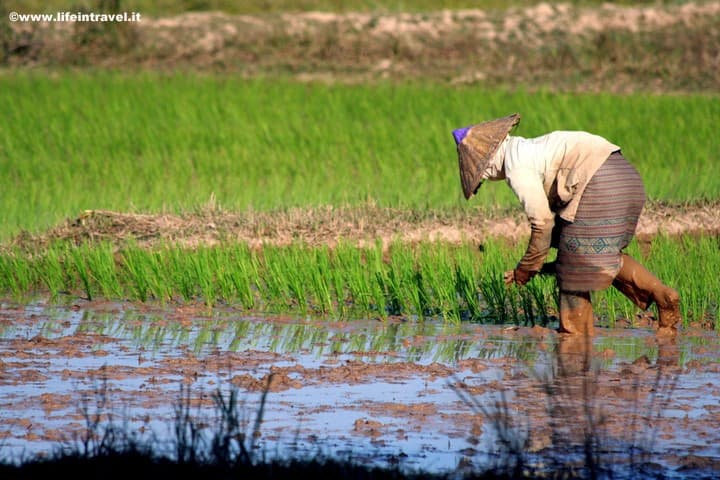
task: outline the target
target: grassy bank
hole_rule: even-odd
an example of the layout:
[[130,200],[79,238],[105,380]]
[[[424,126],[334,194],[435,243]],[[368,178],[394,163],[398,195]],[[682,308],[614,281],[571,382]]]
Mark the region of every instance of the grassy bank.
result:
[[4,214],[0,235],[3,240],[23,230],[40,231],[87,208],[126,211],[184,211],[206,203],[213,196],[222,207],[234,210],[272,210],[298,206],[375,204],[379,206],[420,209],[486,208],[517,205],[508,187],[500,183],[483,186],[478,197],[467,204],[461,194],[455,150],[450,131],[454,128],[519,110],[524,117],[516,134],[531,137],[556,129],[582,129],[601,134],[622,146],[625,155],[642,173],[650,199],[684,202],[720,197],[720,179],[711,172],[720,146],[712,121],[720,115],[720,103],[716,97],[635,95],[526,93],[417,83],[364,86],[305,84],[271,80],[244,80],[229,76],[94,73],[61,73],[46,75],[23,73],[0,76],[0,106],[7,119],[0,133],[0,181],[11,187],[0,190]]
[[[239,1],[225,0],[121,0],[116,3],[123,10],[140,12],[146,15],[169,15],[195,11],[220,11],[239,14],[255,14],[312,11],[349,12],[381,11],[402,12],[418,12],[448,9],[467,9],[471,8],[494,9],[505,9],[511,7],[521,7],[539,4],[542,0],[416,0],[410,2],[399,0],[353,0],[349,1],[325,0],[243,0]],[[31,13],[86,9],[105,11],[115,2],[104,0],[45,0],[4,0],[5,8],[10,11],[26,12]],[[599,5],[604,2],[597,0],[575,0],[573,4],[590,5]],[[625,0],[614,3],[625,4],[647,4],[651,1]]]
[[[254,250],[240,244],[190,249],[169,245],[154,249],[139,248],[131,244],[118,250],[106,243],[75,245],[60,243],[40,252],[30,253],[17,250],[0,255],[0,291],[21,300],[37,294],[58,298],[65,294],[79,295],[89,298],[123,299],[145,302],[203,302],[210,307],[218,303],[229,304],[247,311],[290,313],[331,318],[386,318],[390,315],[413,317],[439,317],[451,321],[469,320],[495,323],[546,324],[557,306],[554,279],[539,276],[524,288],[506,288],[502,281],[502,272],[512,267],[522,253],[522,245],[511,247],[495,242],[487,242],[481,252],[473,245],[454,246],[440,243],[396,244],[387,252],[382,247],[364,248],[341,244],[334,249],[301,245]],[[644,255],[634,243],[629,253],[639,258],[662,279],[679,289],[683,300],[682,308],[686,321],[718,321],[718,306],[716,292],[720,291],[718,276],[711,266],[720,263],[717,237],[705,237],[674,240],[658,236]],[[637,309],[613,288],[595,294],[596,313],[601,316],[603,324],[612,326],[617,318],[633,319]]]
[[[720,88],[718,60],[720,49],[720,2],[669,2],[627,6],[592,1],[567,3],[518,1],[514,2],[482,1],[463,4],[460,0],[407,2],[338,2],[319,0],[304,2],[239,2],[231,9],[228,1],[165,2],[97,0],[84,8],[94,13],[118,10],[142,14],[141,22],[96,22],[44,21],[24,16],[39,11],[75,14],[83,9],[78,5],[62,7],[60,1],[34,6],[27,2],[11,8],[23,18],[9,22],[10,9],[0,2],[0,66],[16,69],[98,68],[131,71],[182,71],[228,73],[248,78],[279,77],[357,84],[384,80],[405,81],[430,80],[447,85],[474,84],[491,88],[524,87],[557,91],[612,92],[716,93]],[[298,12],[319,9],[323,12]]]

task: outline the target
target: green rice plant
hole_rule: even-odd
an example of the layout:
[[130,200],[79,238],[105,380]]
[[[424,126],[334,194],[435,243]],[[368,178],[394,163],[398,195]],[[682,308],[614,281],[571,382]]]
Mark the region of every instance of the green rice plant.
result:
[[611,328],[615,327],[618,318],[622,318],[630,320],[631,324],[634,324],[635,315],[640,310],[619,291],[612,286],[602,291],[592,293],[592,299],[595,313],[603,319],[605,319],[604,323]]
[[419,260],[421,270],[432,299],[433,305],[444,319],[458,322],[460,318],[458,300],[455,282],[455,270],[449,255],[448,248],[444,245],[435,242],[434,244],[424,244],[420,247]]
[[479,286],[487,313],[493,323],[506,324],[517,318],[517,311],[512,306],[517,293],[516,287],[506,287],[503,278],[503,272],[516,262],[516,259],[511,259],[512,254],[507,247],[503,247],[498,241],[490,240],[483,245],[480,263]]
[[551,303],[555,295],[556,285],[554,279],[538,275],[525,286],[521,293],[522,300],[524,304],[529,304],[529,307],[524,308],[525,323],[532,326],[539,324],[546,327],[548,323],[548,313],[551,309]]
[[289,305],[293,305],[301,311],[307,312],[309,306],[306,276],[307,272],[301,246],[294,245],[287,247],[264,246],[263,252],[266,294],[266,301],[271,307],[280,308],[285,308]]
[[216,250],[215,248],[199,247],[194,252],[194,254],[189,257],[193,259],[193,263],[195,278],[200,290],[204,303],[211,309],[218,295],[216,286],[217,278],[217,264],[214,258]]
[[656,237],[651,244],[647,259],[649,268],[662,280],[679,291],[681,298],[681,310],[686,323],[691,320],[701,321],[710,320],[717,322],[718,312],[718,295],[720,284],[716,266],[720,264],[720,242],[717,236],[704,235],[698,237],[684,236],[679,241],[663,236]]
[[[557,291],[554,277],[537,276],[524,287],[505,286],[502,275],[521,255],[523,246],[487,242],[480,253],[471,245],[457,246],[435,242],[412,245],[397,243],[385,250],[379,242],[371,248],[341,243],[334,249],[304,245],[267,246],[257,252],[244,245],[227,244],[191,248],[167,244],[148,250],[131,243],[116,252],[111,244],[102,242],[77,245],[57,243],[40,252],[10,249],[0,253],[0,291],[18,298],[37,292],[56,296],[63,291],[80,291],[89,298],[127,298],[131,300],[164,302],[177,297],[189,302],[201,301],[211,308],[220,300],[230,304],[237,301],[243,308],[346,318],[397,315],[442,318],[452,323],[462,319],[504,323],[546,325],[548,314],[557,308]],[[679,238],[657,237],[643,250],[635,241],[626,250],[665,282],[679,290],[684,322],[718,323],[718,294],[720,283],[714,266],[720,264],[720,250],[717,236]],[[595,312],[611,326],[619,314],[631,320],[638,309],[614,288],[592,294]]]
[[168,268],[173,265],[172,260],[173,256],[167,247],[150,250],[146,250],[132,242],[119,251],[117,255],[116,268],[120,269],[118,276],[121,283],[128,285],[127,291],[131,299],[143,301],[153,300],[163,303],[172,299],[175,285],[172,273],[168,273]]
[[180,297],[186,302],[193,300],[198,293],[194,273],[194,268],[191,256],[183,249],[179,248],[174,248],[169,245],[165,247],[165,257],[168,264],[167,269],[168,274],[167,278],[175,295]]
[[231,304],[237,296],[234,285],[231,272],[232,267],[231,250],[223,246],[222,248],[214,248],[212,257],[216,283],[217,295],[218,299],[227,304]]
[[22,252],[18,249],[13,249],[5,254],[0,261],[0,278],[3,287],[6,291],[10,291],[15,299],[19,301],[26,297],[36,283],[31,260]]
[[74,268],[74,273],[79,279],[86,296],[88,300],[92,300],[95,286],[92,278],[92,274],[89,265],[90,260],[87,254],[89,251],[87,246],[81,247],[73,247],[75,246],[69,248],[69,260],[71,261]]
[[383,260],[383,250],[382,243],[378,241],[374,247],[366,250],[366,264],[368,272],[368,284],[373,305],[373,309],[377,312],[382,319],[387,319],[388,311],[386,287],[387,281],[387,277]]
[[[135,293],[162,303],[172,299],[173,295],[171,276],[167,271],[169,263],[169,258],[168,249],[162,248],[148,251],[132,244],[127,250],[129,256],[133,261],[132,266],[133,272],[128,272],[135,282]],[[124,267],[129,268],[131,264],[128,258],[122,255]],[[142,289],[145,289],[145,293],[140,293]]]
[[385,277],[386,287],[388,293],[389,303],[398,314],[413,315],[420,319],[431,314],[426,286],[416,253],[416,249],[409,245],[398,243],[391,246],[390,251],[389,265],[387,267],[387,273]]
[[330,255],[329,275],[329,279],[332,289],[331,295],[335,298],[335,304],[339,318],[346,318],[351,301],[346,284],[344,280],[344,275],[341,266],[338,262],[336,252],[332,251]]
[[130,246],[121,252],[121,256],[126,279],[133,298],[145,302],[149,300],[151,295],[150,274],[148,266],[150,257],[152,256],[152,252],[148,252],[135,246]]
[[477,266],[480,260],[478,256],[474,255],[470,249],[460,247],[456,253],[455,277],[457,294],[465,310],[465,318],[471,320],[476,320],[480,318],[482,314],[480,298],[480,291],[478,287]]
[[265,307],[271,310],[287,306],[285,299],[289,298],[289,293],[286,282],[283,280],[284,276],[282,267],[279,256],[279,249],[266,246],[262,251],[262,267],[263,271],[262,280],[260,291]]
[[335,250],[335,261],[343,276],[343,282],[346,286],[353,309],[359,314],[368,315],[372,315],[371,291],[368,279],[368,272],[365,264],[364,255],[364,249],[358,248],[341,241],[337,246]]
[[168,262],[167,255],[168,257],[167,249],[156,249],[149,258],[150,262],[150,270],[152,274],[150,276],[150,288],[153,295],[156,300],[162,303],[172,300],[173,296],[173,292],[170,287],[171,283],[169,279],[170,274],[167,270]]
[[51,301],[56,299],[61,291],[68,290],[67,285],[67,281],[64,269],[64,246],[58,245],[51,245],[48,249],[41,254],[38,260],[35,264],[38,277],[42,283],[49,291]]
[[534,297],[530,289],[532,281],[523,288],[518,290],[519,296],[519,303],[523,313],[524,325],[534,326],[536,323],[536,316],[540,313],[535,311]]
[[86,257],[87,261],[86,266],[90,272],[90,276],[96,285],[101,295],[106,298],[118,298],[122,296],[123,291],[118,278],[114,255],[114,247],[109,243],[103,242],[90,248],[85,245],[78,249],[73,249],[78,255]]
[[330,254],[328,246],[322,246],[314,250],[314,259],[310,271],[314,302],[318,307],[319,313],[323,315],[334,315],[335,311],[333,298],[331,292],[331,282],[332,280]]
[[418,312],[418,318],[422,318],[431,315],[431,309],[429,295],[425,280],[422,272],[420,268],[417,268],[414,272],[412,277],[413,283],[413,288],[411,286],[413,303],[416,305],[416,310]]
[[287,284],[291,297],[294,297],[300,311],[304,313],[308,312],[310,308],[309,299],[310,295],[308,289],[308,257],[307,252],[302,245],[293,245],[278,256],[282,265],[283,275]]
[[260,284],[258,272],[258,260],[252,253],[247,244],[237,244],[230,247],[233,253],[227,261],[232,262],[232,268],[230,268],[230,274],[236,294],[241,304],[244,308],[249,310],[254,308],[256,304],[255,292]]
[[383,280],[388,296],[388,312],[393,315],[412,314],[411,297],[405,294],[405,290],[409,284],[412,272],[413,257],[407,248],[399,248],[394,246],[390,250],[386,274]]

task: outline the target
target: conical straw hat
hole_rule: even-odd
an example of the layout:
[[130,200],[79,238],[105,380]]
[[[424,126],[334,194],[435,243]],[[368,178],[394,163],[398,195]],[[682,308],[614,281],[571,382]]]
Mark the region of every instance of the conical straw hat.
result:
[[520,115],[516,113],[511,115],[452,131],[457,147],[460,175],[464,195],[467,200],[476,192],[482,181],[482,176],[498,147],[514,126],[520,122]]

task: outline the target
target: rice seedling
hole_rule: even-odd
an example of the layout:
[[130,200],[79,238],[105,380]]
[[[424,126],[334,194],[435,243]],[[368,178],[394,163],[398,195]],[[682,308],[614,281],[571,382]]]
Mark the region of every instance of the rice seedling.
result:
[[419,253],[419,263],[431,297],[434,298],[436,307],[441,317],[447,320],[460,321],[459,302],[457,294],[455,271],[448,254],[447,246],[439,244],[423,244]]
[[344,281],[344,275],[338,264],[334,257],[333,257],[329,274],[329,278],[332,288],[332,294],[335,301],[335,306],[338,317],[345,318],[348,314],[348,308],[351,304],[351,301],[346,284]]
[[[37,294],[57,299],[65,294],[96,298],[126,299],[143,302],[201,302],[210,308],[219,302],[258,312],[287,312],[324,318],[386,318],[390,315],[423,318],[442,318],[449,322],[468,320],[506,324],[547,325],[550,317],[557,309],[557,293],[554,278],[539,275],[524,287],[505,286],[502,275],[504,271],[512,267],[522,253],[522,245],[509,246],[499,242],[487,242],[480,253],[472,246],[428,242],[415,245],[394,244],[385,252],[380,244],[364,248],[341,242],[335,249],[297,244],[284,247],[269,246],[253,251],[247,245],[227,244],[189,248],[167,244],[155,249],[143,249],[131,244],[115,252],[110,244],[100,242],[79,245],[55,244],[40,252],[29,252],[17,249],[0,252],[0,291],[19,299]],[[709,236],[689,237],[677,239],[658,236],[645,251],[633,242],[627,251],[681,293],[684,320],[717,324],[719,281],[713,266],[720,264],[720,250],[717,238]],[[618,315],[632,320],[639,309],[612,288],[593,294],[595,309],[603,324],[611,326]]]
[[314,304],[315,304],[322,315],[328,315],[333,316],[335,312],[334,303],[331,292],[331,270],[330,253],[327,246],[323,246],[310,253],[315,256],[312,260],[310,273]]
[[410,246],[399,243],[390,247],[390,255],[385,278],[386,289],[394,312],[398,315],[402,314],[416,317],[422,319],[432,315],[429,299],[429,287],[418,256],[417,249]]
[[516,260],[510,258],[507,247],[503,247],[500,243],[493,241],[485,243],[482,248],[482,255],[480,260],[479,287],[486,311],[486,315],[492,323],[509,323],[516,314],[512,312],[510,306],[511,298],[516,292],[512,291],[515,287],[508,289],[503,280],[503,271],[511,267]]
[[303,313],[309,312],[310,306],[310,298],[308,278],[308,258],[303,251],[302,247],[293,246],[284,252],[282,250],[278,256],[281,260],[284,275],[291,297],[295,298],[299,310]]
[[472,255],[468,248],[462,248],[457,251],[455,262],[455,282],[460,302],[466,314],[465,318],[469,320],[475,320],[480,318],[482,313],[478,284],[479,284],[476,274],[477,257]]
[[61,291],[63,291],[67,283],[62,263],[61,262],[63,255],[58,251],[60,247],[54,246],[45,251],[40,258],[37,267],[37,273],[41,282],[49,292],[51,300],[55,300]]
[[284,280],[284,273],[279,249],[274,247],[266,247],[262,253],[262,263],[265,273],[260,291],[263,297],[265,307],[272,311],[274,309],[287,308],[287,302],[290,297],[290,293],[287,284]]
[[665,236],[661,236],[652,243],[647,258],[650,267],[657,275],[682,292],[681,310],[685,318],[701,321],[706,317],[717,322],[718,312],[718,292],[720,292],[720,284],[717,273],[717,260],[720,253],[720,244],[718,237],[704,236],[697,238],[686,236],[679,241],[671,239]]
[[106,298],[118,298],[122,296],[122,289],[115,269],[113,247],[109,244],[104,242],[94,246],[85,244],[78,247],[68,248],[76,271],[84,287],[88,299],[92,299],[95,291]]
[[180,249],[167,248],[166,257],[169,264],[168,269],[169,274],[167,278],[175,295],[180,297],[185,301],[190,301],[194,299],[196,294],[196,285],[192,273],[192,269],[190,265],[190,257]]
[[190,256],[193,261],[193,268],[196,281],[199,287],[200,293],[204,302],[208,307],[212,307],[217,297],[217,290],[216,286],[217,280],[217,264],[213,258],[218,250],[205,247],[201,247],[195,250],[194,255]]
[[402,245],[396,245],[390,251],[386,274],[384,280],[385,288],[388,294],[388,308],[390,313],[394,315],[399,315],[403,313],[416,315],[422,318],[422,311],[418,311],[418,301],[415,289],[410,287],[413,285],[412,274],[414,270],[414,257],[410,249]]
[[122,255],[127,282],[132,292],[133,297],[143,302],[148,301],[151,295],[146,264],[147,259],[150,254],[141,249],[132,247],[125,250]]
[[383,262],[383,255],[382,246],[379,241],[374,247],[367,250],[367,258],[366,260],[368,272],[368,284],[370,292],[369,294],[373,301],[372,308],[382,319],[386,319],[388,311],[385,284],[386,286],[386,279],[385,266]]
[[31,293],[36,282],[31,265],[32,260],[28,258],[17,249],[13,249],[5,254],[0,261],[0,277],[7,292],[11,293],[13,297],[19,301]]
[[349,294],[349,300],[354,310],[365,313],[371,312],[371,296],[368,278],[368,273],[363,256],[364,251],[351,245],[345,243],[341,243],[336,247],[335,254],[335,260],[336,266],[343,274],[343,281]]
[[88,300],[93,300],[93,293],[94,285],[91,279],[91,272],[88,265],[89,259],[86,252],[82,252],[80,248],[73,248],[69,250],[70,254],[70,259],[72,260],[75,272],[79,278],[85,291],[86,296]]
[[247,245],[238,245],[233,247],[235,267],[232,271],[232,276],[236,291],[243,307],[247,309],[252,309],[255,305],[255,293],[260,282],[258,275],[258,267],[257,258],[251,254],[250,250]]
[[224,248],[215,251],[212,258],[213,262],[213,268],[215,272],[217,295],[218,299],[226,303],[232,303],[236,297],[235,289],[230,268],[232,264],[232,253],[230,249]]

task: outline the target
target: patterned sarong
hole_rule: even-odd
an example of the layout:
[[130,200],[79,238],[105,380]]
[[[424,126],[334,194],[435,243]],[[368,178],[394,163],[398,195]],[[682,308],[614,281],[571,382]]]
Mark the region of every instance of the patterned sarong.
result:
[[636,169],[618,151],[610,155],[588,183],[579,204],[575,219],[572,223],[561,220],[557,226],[559,230],[557,266],[557,281],[561,291],[596,291],[608,288],[620,269],[621,251],[628,245],[634,235],[638,220],[646,199],[641,178]]

